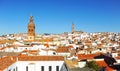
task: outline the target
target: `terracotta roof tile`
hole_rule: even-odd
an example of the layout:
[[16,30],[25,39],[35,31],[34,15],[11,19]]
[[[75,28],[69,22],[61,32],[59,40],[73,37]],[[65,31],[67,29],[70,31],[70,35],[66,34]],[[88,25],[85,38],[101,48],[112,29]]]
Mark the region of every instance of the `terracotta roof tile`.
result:
[[5,57],[4,57],[0,59],[0,69],[1,71],[8,67],[9,66],[16,62],[16,57],[12,57],[9,56]]
[[18,59],[20,61],[61,61],[62,60],[63,62],[64,58],[63,56],[19,56]]
[[106,71],[113,71],[114,69],[108,66],[106,62],[104,60],[102,61],[96,61],[96,65],[97,64],[101,67],[106,67]]
[[44,44],[44,47],[45,45],[48,49],[49,48],[49,44]]
[[78,58],[79,60],[90,59],[94,59],[95,56],[99,55],[99,53],[97,54],[78,54]]
[[61,53],[60,52],[62,53],[69,52],[69,47],[58,47],[56,51],[57,52]]

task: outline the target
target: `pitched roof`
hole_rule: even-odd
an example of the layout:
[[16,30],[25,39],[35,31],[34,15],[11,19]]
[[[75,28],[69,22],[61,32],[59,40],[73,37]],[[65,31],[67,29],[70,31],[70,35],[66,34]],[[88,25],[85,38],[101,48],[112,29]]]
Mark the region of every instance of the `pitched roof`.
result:
[[101,61],[96,61],[96,65],[97,64],[101,67],[106,67],[106,71],[113,71],[114,69],[108,66],[106,62],[103,60]]
[[64,57],[62,56],[19,56],[18,59],[20,61],[63,61],[64,59]]
[[58,47],[56,51],[56,52],[61,53],[69,52],[69,47]]
[[17,52],[0,52],[0,57],[7,56],[17,56],[21,53]]
[[100,54],[78,54],[78,58],[79,60],[90,59],[94,59],[95,55],[96,56]]
[[16,57],[14,57],[6,56],[8,57],[4,57],[0,59],[0,71],[4,70],[6,68],[16,62]]

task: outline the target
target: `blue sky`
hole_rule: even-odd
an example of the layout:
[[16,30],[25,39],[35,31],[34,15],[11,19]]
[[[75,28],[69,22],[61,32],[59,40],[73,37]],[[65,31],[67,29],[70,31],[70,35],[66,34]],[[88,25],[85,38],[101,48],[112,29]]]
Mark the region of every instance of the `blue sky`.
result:
[[71,32],[71,26],[73,21],[75,25],[75,30],[80,31],[78,30],[82,30],[86,32],[120,32],[120,0],[0,0],[0,35],[4,34],[19,33],[26,33],[27,31],[27,27],[29,20],[30,15],[32,14],[34,19],[34,22],[36,26],[36,33],[40,34],[47,33],[56,33]]

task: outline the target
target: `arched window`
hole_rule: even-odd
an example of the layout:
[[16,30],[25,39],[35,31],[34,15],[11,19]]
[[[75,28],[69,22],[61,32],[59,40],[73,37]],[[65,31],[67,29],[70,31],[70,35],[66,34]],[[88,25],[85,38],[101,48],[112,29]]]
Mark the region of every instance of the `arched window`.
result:
[[41,66],[41,71],[44,71],[44,66]]
[[49,71],[52,71],[52,66],[49,66]]
[[29,30],[30,32],[30,29]]
[[28,66],[26,66],[26,71],[28,71]]
[[59,66],[56,66],[56,71],[59,71]]

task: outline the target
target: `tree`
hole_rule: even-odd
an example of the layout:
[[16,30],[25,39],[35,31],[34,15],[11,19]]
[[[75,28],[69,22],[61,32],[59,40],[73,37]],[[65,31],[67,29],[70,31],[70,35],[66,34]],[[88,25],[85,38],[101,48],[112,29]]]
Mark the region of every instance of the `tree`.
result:
[[96,61],[91,61],[87,62],[85,67],[88,67],[94,69],[96,71],[100,71],[100,67],[94,62]]

